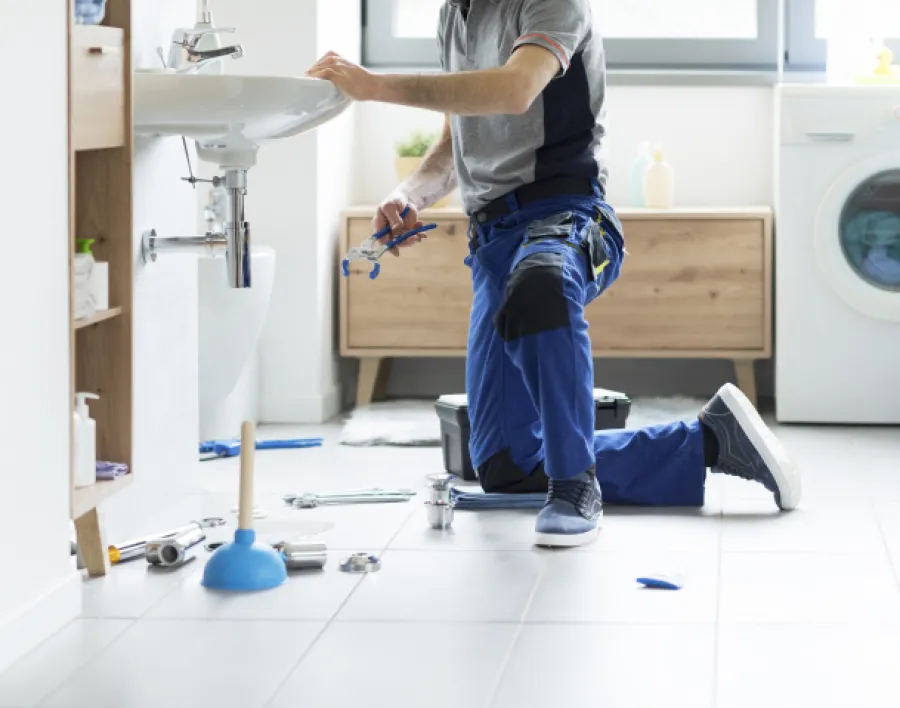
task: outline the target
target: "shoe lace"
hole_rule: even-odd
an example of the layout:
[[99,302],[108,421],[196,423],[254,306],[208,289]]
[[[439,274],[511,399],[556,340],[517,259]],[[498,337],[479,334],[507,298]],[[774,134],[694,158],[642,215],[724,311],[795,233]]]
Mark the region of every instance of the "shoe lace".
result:
[[578,507],[581,502],[586,488],[586,482],[579,480],[553,480],[549,480],[548,497],[548,502],[555,500],[565,501]]

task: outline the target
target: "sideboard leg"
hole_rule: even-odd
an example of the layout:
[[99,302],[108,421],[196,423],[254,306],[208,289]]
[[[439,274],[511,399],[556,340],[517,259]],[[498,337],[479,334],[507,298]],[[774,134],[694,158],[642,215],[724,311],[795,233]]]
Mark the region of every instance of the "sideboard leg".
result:
[[743,360],[734,360],[737,383],[738,386],[755,407],[757,404],[757,389],[755,371],[755,361],[751,359]]
[[390,372],[390,359],[376,357],[360,358],[359,376],[358,380],[356,402],[357,408],[384,397]]

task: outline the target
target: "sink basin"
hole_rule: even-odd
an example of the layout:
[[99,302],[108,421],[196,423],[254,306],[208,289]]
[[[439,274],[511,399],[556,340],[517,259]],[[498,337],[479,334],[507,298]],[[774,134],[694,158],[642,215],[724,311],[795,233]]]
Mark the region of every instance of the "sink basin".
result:
[[346,109],[351,102],[330,82],[302,77],[289,77],[175,74],[158,71],[137,71],[134,77],[134,121],[136,134],[147,136],[183,136],[196,140],[199,158],[224,168],[247,168],[254,165],[260,144],[264,141],[289,137],[312,129],[334,118]]

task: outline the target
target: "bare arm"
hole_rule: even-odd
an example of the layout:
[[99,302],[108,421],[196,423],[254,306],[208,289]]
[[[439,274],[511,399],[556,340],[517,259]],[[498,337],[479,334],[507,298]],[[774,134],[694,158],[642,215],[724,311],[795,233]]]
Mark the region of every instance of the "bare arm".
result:
[[451,125],[449,116],[446,115],[442,132],[439,138],[425,156],[419,168],[403,183],[395,190],[407,198],[409,204],[419,210],[430,206],[451,192],[457,185],[457,178],[453,162]]
[[[458,183],[453,163],[450,116],[446,116],[442,134],[423,159],[422,164],[409,178],[399,185],[377,210],[372,223],[372,232],[378,232],[390,224],[392,236],[397,236],[421,224],[418,214],[420,210],[428,207],[453,190]],[[400,247],[412,246],[425,238],[425,235],[405,241]],[[409,206],[409,213],[404,217],[400,215]]]
[[455,115],[478,115],[523,114],[561,69],[559,59],[541,46],[525,45],[516,50],[505,65],[499,68],[467,72],[427,75],[381,75],[373,74],[335,54],[328,54],[308,72],[311,77],[333,81],[348,96],[357,100],[391,103],[432,110]]

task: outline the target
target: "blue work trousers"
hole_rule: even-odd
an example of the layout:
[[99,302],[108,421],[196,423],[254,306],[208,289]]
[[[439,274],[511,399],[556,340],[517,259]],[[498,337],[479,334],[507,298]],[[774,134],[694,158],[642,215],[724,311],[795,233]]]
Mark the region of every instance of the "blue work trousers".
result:
[[[559,481],[595,468],[606,502],[653,506],[703,506],[706,471],[700,422],[664,424],[637,430],[595,431],[593,352],[584,309],[618,278],[625,253],[621,224],[597,188],[595,196],[569,196],[544,199],[519,208],[513,196],[506,197],[512,213],[494,221],[471,226],[469,256],[474,293],[469,332],[466,379],[471,431],[469,452],[487,491],[535,491],[511,481],[544,475]],[[486,478],[503,479],[505,484],[487,487]],[[602,320],[592,334],[602,341]]]

